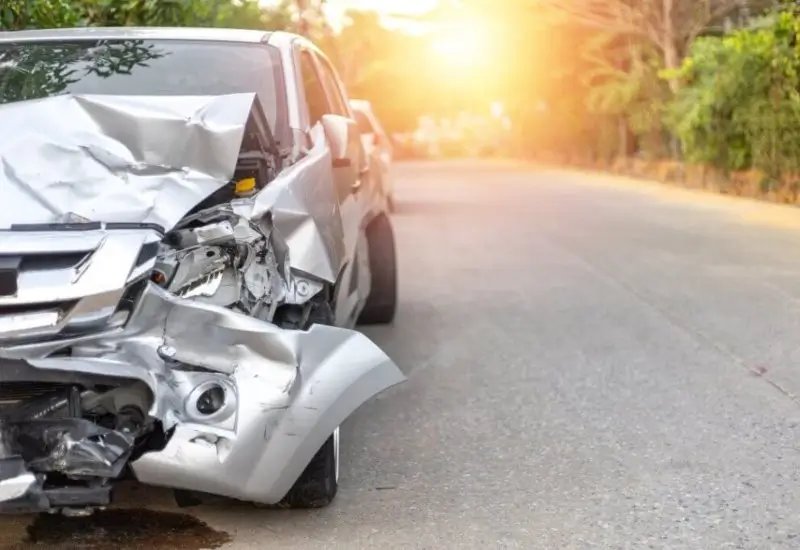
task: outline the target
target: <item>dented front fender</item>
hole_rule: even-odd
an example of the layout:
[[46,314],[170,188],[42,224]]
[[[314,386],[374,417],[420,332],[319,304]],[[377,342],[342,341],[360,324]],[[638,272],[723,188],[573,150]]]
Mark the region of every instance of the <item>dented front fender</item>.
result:
[[345,329],[316,325],[306,332],[286,331],[286,337],[296,342],[301,352],[295,378],[283,391],[265,379],[274,367],[268,359],[239,364],[230,379],[238,394],[238,415],[235,430],[214,430],[212,426],[195,423],[179,423],[164,451],[147,454],[131,465],[137,477],[143,483],[210,493],[270,505],[281,500],[325,441],[344,420],[370,398],[405,379],[402,373],[384,353],[364,335]]

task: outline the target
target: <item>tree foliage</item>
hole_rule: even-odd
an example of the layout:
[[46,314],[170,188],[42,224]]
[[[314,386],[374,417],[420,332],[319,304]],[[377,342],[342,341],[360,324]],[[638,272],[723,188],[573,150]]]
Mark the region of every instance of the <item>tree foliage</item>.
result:
[[[421,50],[420,40],[390,31],[382,25],[377,13],[351,10],[347,12],[345,25],[335,40],[335,60],[341,75],[352,97],[370,99],[384,125],[393,130],[414,130],[419,114],[425,111],[425,102],[433,99],[430,87],[419,85],[424,83],[426,74],[418,68],[425,66],[418,57]],[[418,86],[409,86],[402,83],[416,83]]]
[[80,26],[210,26],[263,29],[269,28],[286,29],[291,21],[290,7],[291,1],[287,0],[273,8],[263,8],[257,0],[61,0],[5,0],[0,5],[0,30],[16,30],[38,28],[54,28]]
[[651,44],[633,36],[605,31],[600,31],[591,36],[584,47],[584,54],[590,65],[582,77],[586,89],[585,104],[590,113],[620,118],[635,135],[655,137],[662,127],[661,119],[664,104],[668,97],[665,83],[658,75],[662,63]]
[[671,107],[668,121],[682,142],[688,158],[695,161],[710,163],[729,170],[756,168],[774,176],[800,172],[800,47],[797,38],[800,31],[800,11],[792,7],[761,20],[752,28],[739,30],[722,37],[706,37],[697,40],[676,76],[685,83]]

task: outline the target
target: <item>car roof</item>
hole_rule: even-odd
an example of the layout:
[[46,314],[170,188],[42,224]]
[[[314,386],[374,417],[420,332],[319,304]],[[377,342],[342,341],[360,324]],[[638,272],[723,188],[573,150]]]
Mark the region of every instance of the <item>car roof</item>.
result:
[[272,31],[236,29],[206,28],[148,27],[79,27],[77,28],[26,30],[0,32],[0,42],[30,42],[76,40],[109,40],[132,39],[182,40],[223,41],[231,42],[262,43],[269,41]]

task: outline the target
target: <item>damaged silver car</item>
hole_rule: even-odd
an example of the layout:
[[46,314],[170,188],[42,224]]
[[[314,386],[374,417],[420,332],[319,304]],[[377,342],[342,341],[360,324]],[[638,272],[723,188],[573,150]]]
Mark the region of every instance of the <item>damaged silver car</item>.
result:
[[179,496],[210,494],[270,505],[310,508],[328,505],[337,493],[339,467],[339,425],[368,399],[405,379],[395,364],[369,339],[352,328],[358,323],[390,323],[394,318],[397,290],[394,238],[381,189],[374,186],[342,84],[323,54],[303,38],[284,33],[198,29],[120,29],[0,32],[0,512],[85,511],[109,505],[116,480],[132,477],[143,483],[173,488]]

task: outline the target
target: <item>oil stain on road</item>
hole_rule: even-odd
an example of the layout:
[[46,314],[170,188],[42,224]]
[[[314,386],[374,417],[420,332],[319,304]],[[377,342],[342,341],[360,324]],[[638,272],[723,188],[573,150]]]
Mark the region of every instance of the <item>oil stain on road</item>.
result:
[[70,517],[59,515],[40,515],[27,527],[24,539],[2,550],[110,550],[172,550],[178,548],[188,550],[211,550],[219,548],[232,540],[227,533],[216,531],[200,520],[192,516],[173,512],[122,508],[96,512],[88,517]]

